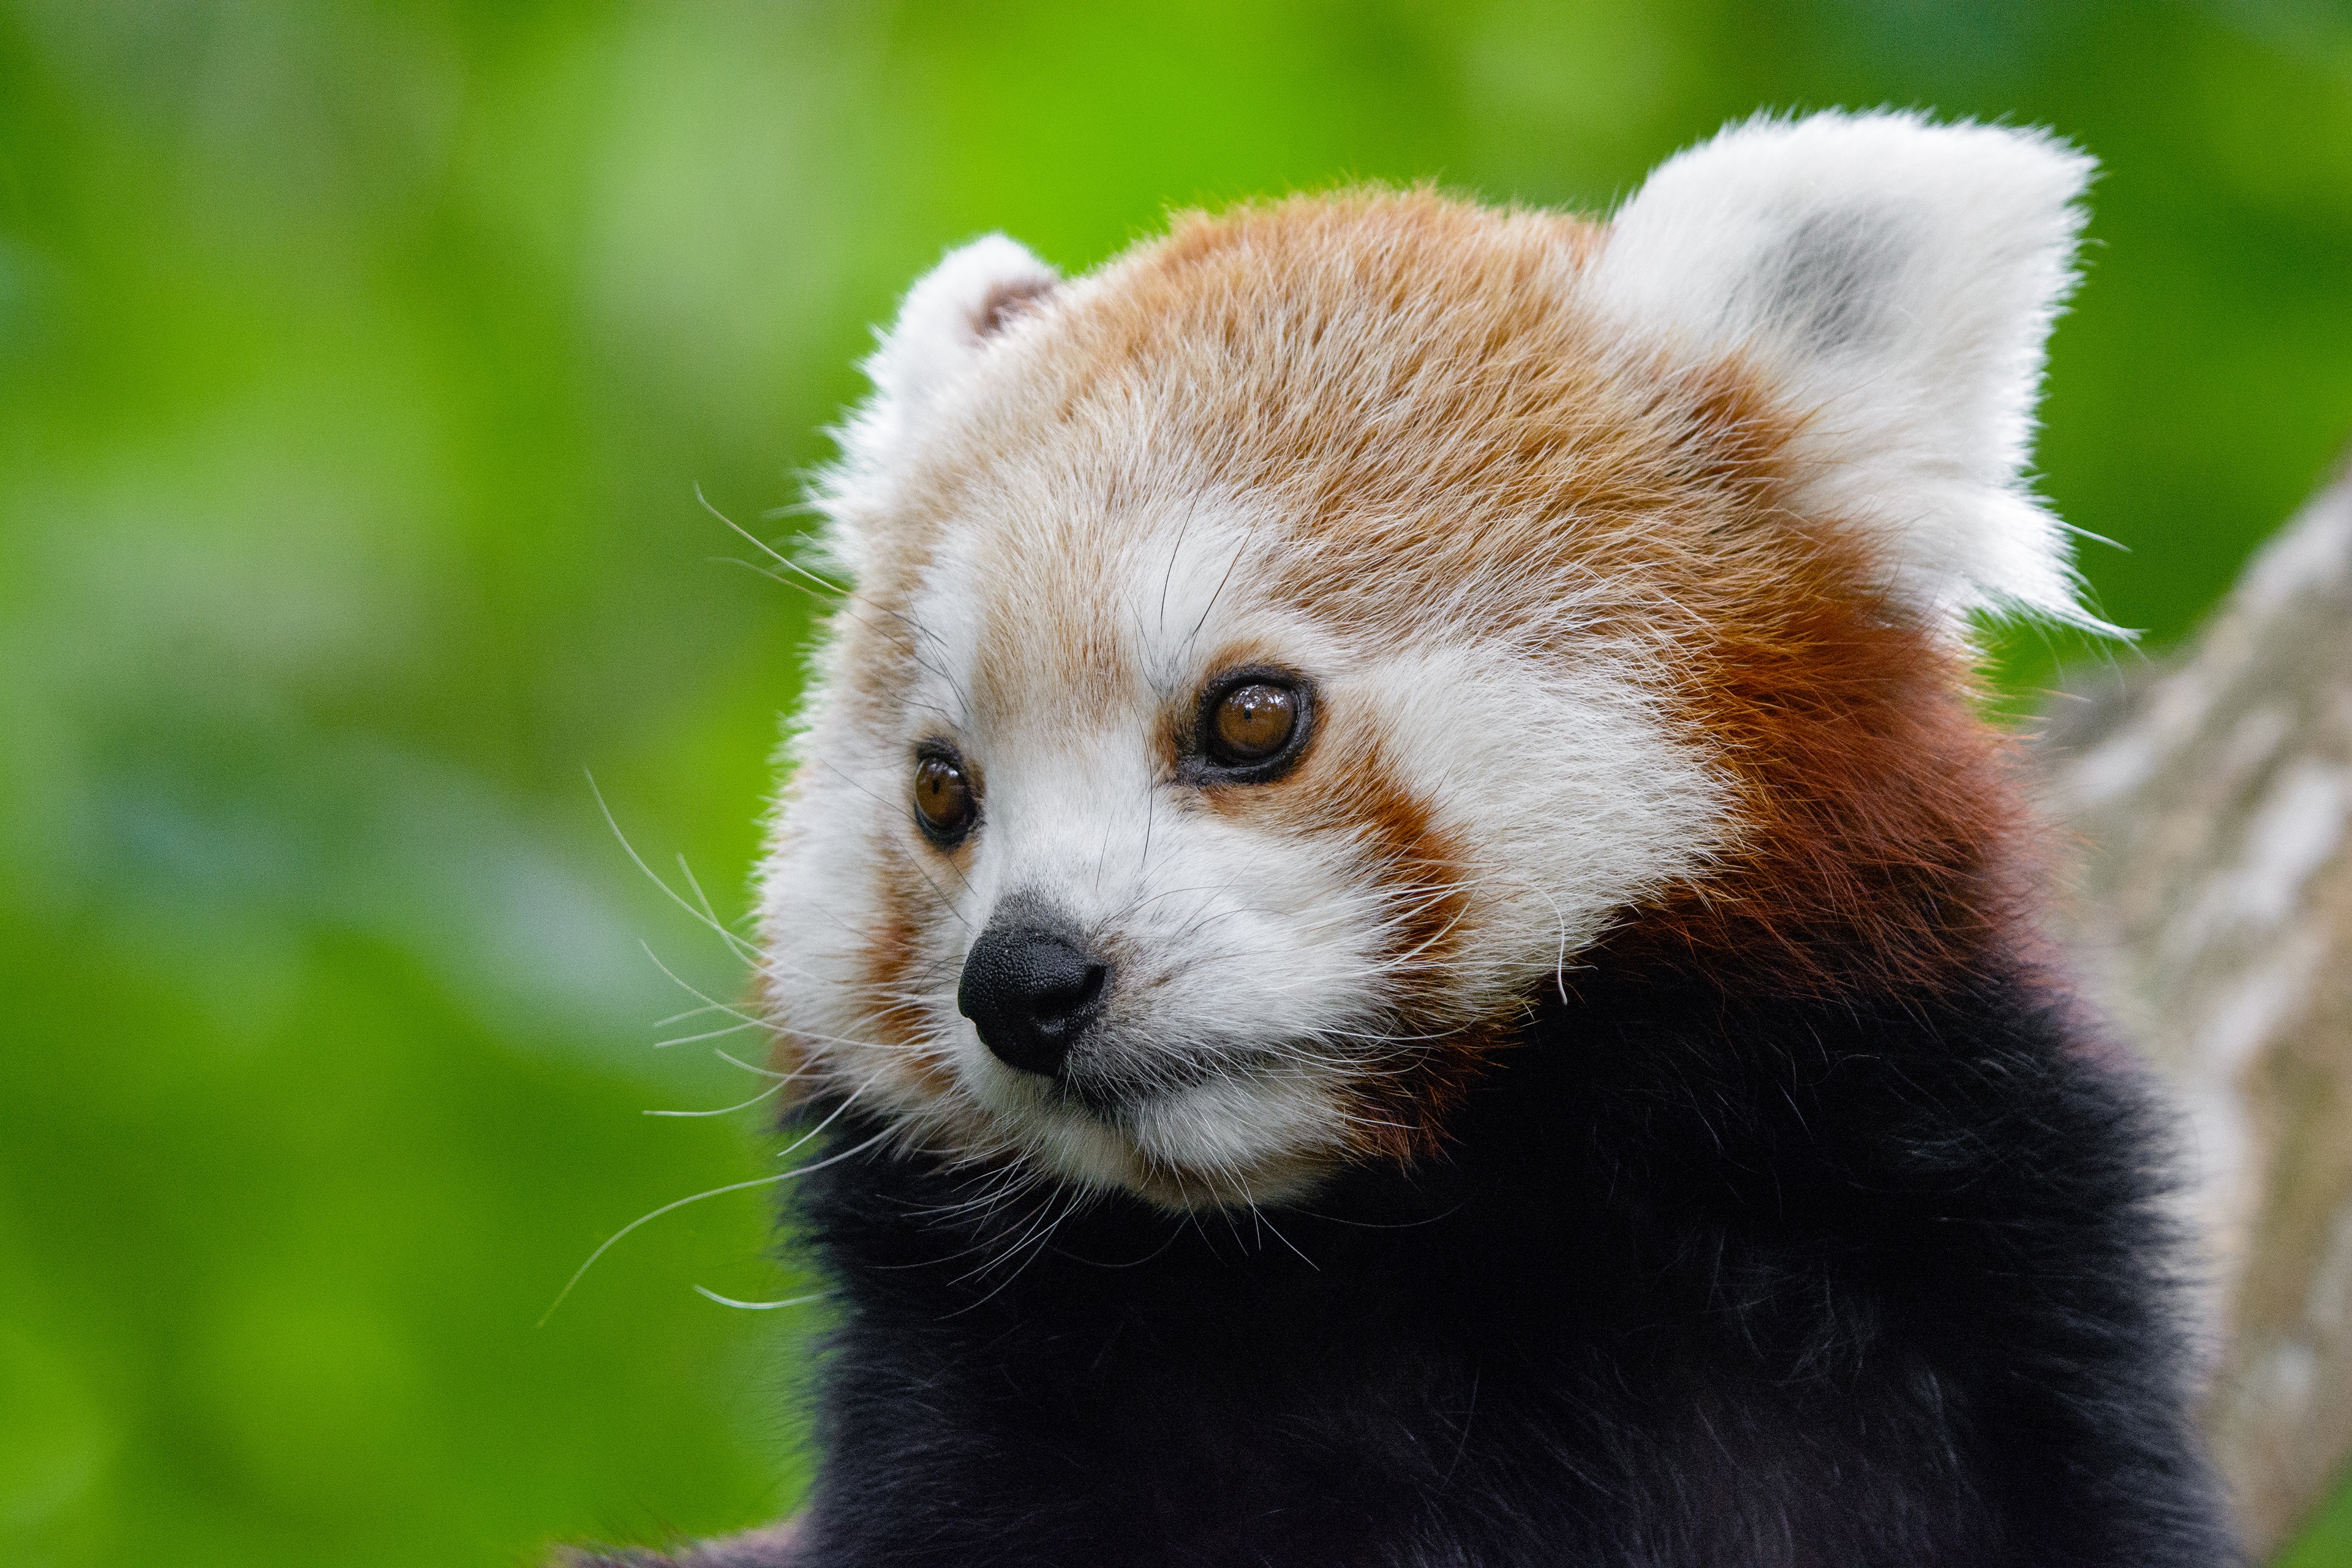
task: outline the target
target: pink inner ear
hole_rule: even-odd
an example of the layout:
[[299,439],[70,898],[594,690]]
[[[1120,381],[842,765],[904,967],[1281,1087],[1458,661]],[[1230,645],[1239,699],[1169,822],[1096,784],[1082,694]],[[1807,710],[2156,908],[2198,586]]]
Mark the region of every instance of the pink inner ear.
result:
[[1012,321],[1035,309],[1039,303],[1056,286],[1052,280],[1031,279],[1003,282],[992,289],[974,315],[974,328],[977,338],[985,340],[995,335]]

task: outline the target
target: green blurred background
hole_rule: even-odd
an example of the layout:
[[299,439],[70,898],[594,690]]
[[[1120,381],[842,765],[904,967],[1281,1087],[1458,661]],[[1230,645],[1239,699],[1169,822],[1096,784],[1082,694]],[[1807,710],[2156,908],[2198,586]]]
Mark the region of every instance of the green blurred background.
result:
[[[563,1281],[604,1237],[662,1203],[775,1169],[754,1110],[689,1121],[641,1113],[729,1106],[761,1086],[697,1042],[659,1050],[693,988],[736,996],[742,967],[629,864],[588,786],[672,881],[682,854],[727,920],[740,916],[779,710],[792,702],[809,604],[724,559],[745,552],[694,496],[774,536],[896,294],[950,243],[1001,226],[1070,268],[1099,262],[1179,205],[1368,176],[1602,207],[1665,153],[1758,106],[1905,105],[2053,126],[2102,158],[2087,286],[2057,336],[2042,458],[2046,488],[2075,524],[2129,547],[2085,546],[2099,603],[2158,647],[2183,634],[2320,476],[2352,425],[2352,16],[2330,2],[1343,4],[508,5],[0,0],[0,1561],[11,1564],[508,1564],[553,1535],[646,1540],[744,1526],[791,1507],[802,1479],[792,1395],[805,1310],[740,1312],[698,1296],[789,1297],[755,1189],[680,1210],[629,1236],[536,1328]],[[2067,651],[2032,633],[2004,640],[2000,679],[2025,703]],[[2352,1513],[2298,1548],[2303,1566],[2352,1563]]]

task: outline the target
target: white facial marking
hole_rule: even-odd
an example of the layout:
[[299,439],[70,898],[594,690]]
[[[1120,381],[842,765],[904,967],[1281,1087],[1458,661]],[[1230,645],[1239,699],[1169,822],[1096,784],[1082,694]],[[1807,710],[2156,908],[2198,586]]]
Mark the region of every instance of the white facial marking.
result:
[[[1238,499],[1197,487],[1182,498],[1097,521],[1078,552],[1041,556],[1035,497],[948,531],[912,603],[905,723],[895,735],[866,734],[832,705],[820,706],[786,830],[769,868],[768,922],[784,1016],[832,1019],[803,1048],[908,1126],[910,1138],[976,1156],[1012,1154],[1079,1186],[1128,1189],[1176,1207],[1299,1196],[1344,1158],[1364,1125],[1364,1080],[1544,984],[1629,901],[1692,869],[1718,835],[1723,793],[1704,755],[1671,735],[1632,651],[1601,645],[1544,659],[1433,621],[1375,646],[1345,638],[1264,593],[1282,531]],[[955,1005],[963,958],[996,910],[1014,900],[1051,910],[1097,943],[1114,966],[1103,1009],[1055,1082],[997,1059]],[[1222,809],[1167,766],[1169,716],[1190,717],[1235,648],[1313,682],[1318,724],[1298,779],[1228,789],[1339,791],[1272,810]],[[914,870],[922,957],[908,987],[920,1046],[868,1043],[873,996],[857,997],[858,932],[811,911],[825,903],[870,911]],[[986,783],[981,826],[953,861],[924,845],[901,808],[914,746],[929,739],[952,742]],[[1357,763],[1414,803],[1456,856],[1434,888],[1412,881],[1373,825],[1351,817]],[[1073,686],[1059,674],[1071,637],[1103,638],[1117,653],[1116,681]],[[912,1048],[940,1069],[921,1084],[898,1061]],[[836,811],[845,826],[793,831]]]

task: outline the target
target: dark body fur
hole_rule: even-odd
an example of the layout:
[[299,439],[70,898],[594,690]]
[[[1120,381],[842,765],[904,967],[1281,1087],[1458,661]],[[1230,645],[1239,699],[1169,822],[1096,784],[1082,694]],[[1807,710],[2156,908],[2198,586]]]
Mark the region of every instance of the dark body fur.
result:
[[[1542,1010],[1465,1108],[1452,1159],[1410,1173],[1364,1171],[1305,1208],[1181,1220],[1126,1199],[1102,1199],[1021,1247],[1045,1205],[954,1216],[977,1178],[877,1153],[813,1172],[799,1196],[801,1234],[837,1282],[845,1310],[824,1373],[821,1477],[793,1548],[724,1561],[824,1564],[1579,1564],[1703,1568],[2216,1564],[2237,1560],[2188,1419],[2184,1346],[2158,1263],[2168,1253],[2149,1117],[2127,1072],[2085,1050],[2022,965],[1987,963],[1943,993],[1757,1003],[1688,979],[1594,980]],[[873,1135],[851,1112],[829,1134],[840,1149]]]

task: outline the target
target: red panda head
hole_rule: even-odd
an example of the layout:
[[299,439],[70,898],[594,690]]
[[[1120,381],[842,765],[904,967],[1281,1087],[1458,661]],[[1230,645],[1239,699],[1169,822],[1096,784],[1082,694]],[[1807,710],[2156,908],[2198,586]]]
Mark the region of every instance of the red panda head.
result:
[[927,1149],[1185,1206],[1286,1199],[1349,1161],[1426,1155],[1484,1058],[1583,965],[1671,962],[1731,987],[1936,984],[2000,916],[1998,743],[1968,710],[1966,616],[1984,607],[2079,620],[2061,530],[2021,483],[2047,327],[2067,287],[2087,161],[2037,135],[1883,114],[1741,125],[1664,165],[1610,223],[1473,206],[1425,193],[1352,192],[1188,217],[1089,277],[1066,281],[1002,237],[956,250],[908,295],[824,492],[831,556],[854,583],[818,665],[764,876],[765,993],[788,1056]]

